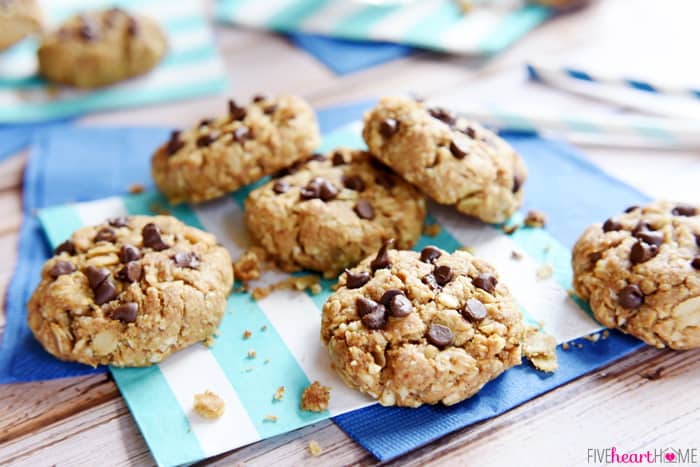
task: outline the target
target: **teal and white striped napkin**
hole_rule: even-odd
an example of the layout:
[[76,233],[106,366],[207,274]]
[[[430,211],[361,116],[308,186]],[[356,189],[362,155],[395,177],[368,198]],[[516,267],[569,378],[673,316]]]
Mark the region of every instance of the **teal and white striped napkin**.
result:
[[183,0],[176,2],[165,0],[152,0],[145,2],[134,0],[94,0],[88,3],[75,0],[48,0],[41,3],[50,27],[55,27],[68,17],[79,11],[120,6],[131,11],[144,13],[156,19],[167,32],[169,49],[162,62],[148,74],[112,86],[90,91],[50,86],[37,75],[36,51],[39,41],[35,38],[27,39],[0,54],[0,123],[13,123],[43,121],[73,116],[95,111],[151,104],[164,101],[222,92],[227,86],[225,70],[215,45],[211,27],[206,20],[200,0]]
[[[332,370],[326,351],[319,342],[321,307],[331,291],[331,281],[323,281],[323,291],[316,295],[282,289],[257,302],[247,294],[234,291],[228,300],[229,308],[219,328],[220,334],[212,348],[198,344],[172,355],[161,364],[141,369],[111,369],[117,384],[159,465],[173,465],[194,462],[266,438],[293,430],[326,418],[373,404],[372,400],[345,386]],[[435,237],[422,236],[416,250],[432,243],[450,251],[467,245],[494,265],[510,288],[529,321],[543,323],[545,329],[560,343],[598,331],[601,327],[567,293],[572,281],[569,251],[543,229],[521,228],[511,235],[505,235],[500,228],[470,220],[448,207],[431,205],[429,222],[442,225],[441,232]],[[248,245],[243,219],[242,204],[251,188],[246,188],[222,199],[196,206],[169,206],[161,195],[154,192],[50,208],[39,211],[39,217],[52,246],[61,243],[77,228],[98,223],[109,217],[133,214],[153,214],[152,208],[165,208],[185,223],[214,233],[236,259]],[[302,411],[299,406],[302,390],[315,379],[332,388],[329,410],[318,414]],[[226,402],[225,414],[216,421],[203,420],[192,412],[193,395],[208,389],[218,393]],[[363,147],[358,123],[328,135],[324,141],[324,151],[337,146]],[[267,272],[261,283],[276,282],[289,276],[280,272]],[[538,279],[538,269],[545,264],[552,264],[553,276]],[[274,400],[273,395],[280,386],[286,387],[282,401]],[[524,254],[519,261],[511,257],[514,249]],[[249,358],[248,351],[255,350],[256,357]],[[244,339],[245,330],[252,332],[250,338]],[[517,214],[511,223],[521,220]]]
[[551,11],[545,7],[530,5],[507,8],[494,6],[477,8],[466,14],[462,13],[454,0],[424,0],[409,2],[396,2],[386,5],[356,0],[218,0],[216,16],[220,21],[290,33],[295,32],[313,33],[348,39],[392,42],[449,53],[476,55],[489,55],[499,52],[551,16]]

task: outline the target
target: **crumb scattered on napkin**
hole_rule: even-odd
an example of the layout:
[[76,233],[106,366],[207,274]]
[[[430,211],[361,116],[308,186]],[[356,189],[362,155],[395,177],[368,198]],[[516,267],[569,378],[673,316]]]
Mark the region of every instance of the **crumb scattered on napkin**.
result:
[[326,386],[321,385],[318,381],[315,381],[304,390],[301,399],[301,406],[302,410],[317,412],[321,412],[327,409],[330,397],[331,388]]
[[529,360],[534,366],[537,369],[544,372],[555,372],[558,368],[556,349],[557,343],[555,338],[545,333],[542,329],[535,326],[528,326],[526,330],[523,346],[523,356]]
[[547,219],[545,214],[540,211],[534,210],[529,210],[526,215],[524,221],[524,225],[529,226],[527,227],[541,228],[545,227]]
[[220,418],[224,414],[225,405],[224,400],[215,393],[207,389],[204,393],[194,394],[194,403],[193,410],[201,417],[212,420]]

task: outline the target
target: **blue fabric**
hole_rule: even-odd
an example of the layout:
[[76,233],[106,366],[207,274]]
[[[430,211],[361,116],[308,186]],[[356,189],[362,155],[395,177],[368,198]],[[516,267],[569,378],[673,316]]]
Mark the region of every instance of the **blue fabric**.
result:
[[290,38],[295,44],[314,56],[338,75],[348,74],[365,69],[409,55],[413,52],[413,48],[397,44],[337,39],[325,36],[309,34],[291,34]]
[[[37,208],[73,201],[81,201],[124,193],[128,185],[139,182],[151,187],[149,163],[152,150],[167,137],[168,130],[162,128],[116,129],[61,126],[44,130],[37,135],[28,163],[24,180],[24,221],[21,232],[18,265],[8,292],[5,332],[0,351],[0,383],[28,381],[81,375],[104,371],[58,361],[42,350],[32,337],[26,325],[25,304],[39,279],[40,269],[50,252],[33,212]],[[552,375],[542,374],[525,365],[513,369],[489,384],[476,396],[453,407],[440,406],[405,409],[375,406],[334,418],[340,427],[381,461],[389,460],[472,423],[494,416],[558,386],[607,364],[643,346],[640,341],[613,331],[609,338],[594,344],[582,339],[583,349],[559,350],[560,369]],[[569,248],[583,229],[589,224],[619,212],[629,205],[649,201],[645,195],[605,174],[568,146],[529,135],[505,135],[525,158],[529,171],[525,208],[536,208],[548,214],[548,230]],[[318,111],[324,133],[358,119],[373,101]]]
[[0,162],[24,148],[28,145],[32,138],[35,131],[57,124],[61,124],[61,122],[48,122],[46,123],[7,125],[0,125]]

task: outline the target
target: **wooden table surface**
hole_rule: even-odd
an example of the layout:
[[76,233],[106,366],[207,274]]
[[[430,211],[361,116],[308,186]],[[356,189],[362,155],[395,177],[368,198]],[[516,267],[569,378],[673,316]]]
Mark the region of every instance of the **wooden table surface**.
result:
[[[699,448],[700,400],[696,393],[700,379],[700,351],[677,352],[646,348],[613,365],[580,378],[493,419],[465,428],[393,462],[397,465],[586,465],[588,448],[616,447],[620,452],[670,447]],[[665,31],[677,33],[672,22],[658,20],[670,15],[668,7],[674,4],[674,18],[700,17],[696,0],[669,2],[658,0],[602,0],[582,13],[561,17],[540,28],[505,53],[489,61],[440,56],[426,52],[346,76],[336,76],[317,61],[279,37],[265,33],[216,27],[217,39],[232,81],[231,95],[245,99],[255,93],[298,93],[317,107],[399,92],[412,92],[427,97],[474,89],[473,99],[482,99],[485,94],[520,93],[524,99],[541,90],[525,82],[522,64],[526,59],[550,53],[574,52],[583,48],[594,38],[613,37],[619,24],[663,38]],[[35,383],[0,386],[0,465],[150,465],[154,462],[112,380],[107,374]],[[209,465],[350,465],[369,465],[377,462],[329,420],[288,434],[262,441],[202,463]],[[700,197],[698,152],[626,150],[597,147],[583,148],[596,163],[653,196],[697,202]],[[26,155],[21,153],[0,164],[0,296],[2,301],[14,268],[21,215],[21,177]],[[182,126],[222,110],[225,97],[219,96],[90,116],[81,121],[88,124],[149,124]],[[688,60],[696,60],[697,39],[670,52],[680,56],[685,46]],[[324,451],[320,457],[311,457],[306,449],[311,439],[318,441]],[[624,56],[634,64],[654,60],[642,51]],[[567,105],[574,110],[590,104],[571,98]],[[660,371],[658,379],[646,379],[643,375]],[[5,320],[0,314],[0,333]]]

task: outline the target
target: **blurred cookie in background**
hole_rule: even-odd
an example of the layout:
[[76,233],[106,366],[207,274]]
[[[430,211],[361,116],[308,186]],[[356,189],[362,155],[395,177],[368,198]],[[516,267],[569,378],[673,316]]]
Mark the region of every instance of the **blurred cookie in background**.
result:
[[35,0],[0,0],[0,51],[1,51],[13,45],[27,36],[41,30],[42,22],[42,17],[40,8],[38,4]]

